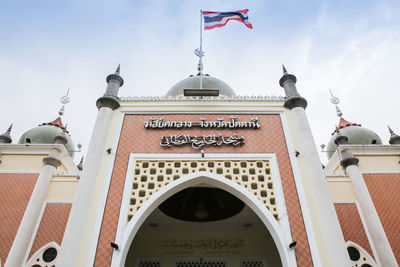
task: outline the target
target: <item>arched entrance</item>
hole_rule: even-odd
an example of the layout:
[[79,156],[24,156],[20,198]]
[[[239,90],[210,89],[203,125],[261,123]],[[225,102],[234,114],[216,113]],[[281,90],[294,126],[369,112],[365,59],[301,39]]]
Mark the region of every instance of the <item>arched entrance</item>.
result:
[[[118,241],[120,245],[120,250],[114,252],[112,266],[136,266],[132,263],[138,259],[151,259],[157,256],[150,249],[141,251],[137,256],[132,250],[139,246],[138,244],[144,240],[154,240],[154,244],[150,243],[146,244],[154,249],[156,245],[163,248],[165,253],[172,253],[171,257],[166,257],[167,261],[176,265],[162,265],[166,266],[188,266],[183,261],[219,262],[223,264],[229,256],[236,253],[238,262],[252,259],[257,260],[265,260],[269,257],[273,262],[279,262],[283,266],[296,266],[294,252],[288,249],[290,238],[267,209],[260,201],[245,188],[229,180],[212,173],[202,171],[197,173],[191,174],[174,181],[161,189],[142,205],[122,232]],[[187,188],[193,188],[201,186],[218,188],[228,192],[243,202],[246,208],[235,216],[220,221],[207,223],[201,222],[183,222],[163,214],[158,208],[166,199]],[[242,242],[249,245],[246,249],[253,250],[261,249],[264,253],[255,254],[241,252],[239,248],[244,249]],[[219,246],[220,251],[204,250],[208,246]],[[179,233],[176,238],[171,238],[170,232],[174,232]],[[174,250],[180,247],[185,247],[185,250]],[[227,265],[204,265],[208,266],[229,266]],[[157,232],[158,240],[153,234]],[[163,222],[162,226],[157,220]],[[188,235],[193,237],[189,240]],[[221,250],[221,245],[225,250]],[[181,261],[181,265],[176,263]]]

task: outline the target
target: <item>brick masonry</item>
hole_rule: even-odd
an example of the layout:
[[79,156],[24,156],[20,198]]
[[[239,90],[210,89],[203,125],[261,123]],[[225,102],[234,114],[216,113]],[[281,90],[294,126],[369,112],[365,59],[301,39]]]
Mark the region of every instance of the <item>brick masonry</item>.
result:
[[34,240],[28,259],[29,260],[33,254],[43,246],[52,241],[54,241],[58,244],[61,245],[65,229],[68,219],[71,207],[71,203],[47,203],[41,219],[41,221]]
[[367,186],[381,222],[396,259],[399,264],[400,262],[400,235],[399,226],[400,188],[400,173],[382,173],[380,174],[363,174]]
[[0,255],[1,261],[3,264],[6,260],[22,219],[38,177],[38,174],[28,174],[30,173],[22,174],[0,173],[0,247]]
[[[96,253],[95,266],[101,267],[110,265],[113,251],[109,243],[115,239],[122,196],[129,156],[130,153],[199,153],[199,151],[187,146],[165,148],[160,146],[161,136],[182,133],[200,136],[221,133],[225,136],[230,136],[235,132],[240,136],[245,136],[245,145],[239,147],[223,146],[217,147],[211,146],[203,148],[206,153],[275,153],[277,157],[288,214],[293,239],[298,241],[296,248],[296,257],[298,266],[313,266],[308,242],[296,187],[280,118],[278,114],[236,115],[239,121],[247,121],[256,115],[261,125],[261,129],[202,129],[198,128],[180,129],[144,129],[144,123],[151,117],[162,117],[158,115],[145,114],[147,115],[125,115],[116,156],[101,229]],[[195,114],[170,114],[161,116],[166,120],[199,122],[201,117],[206,117],[210,122],[222,117],[228,120],[232,114],[209,114],[205,115]]]
[[340,224],[345,241],[351,241],[357,244],[364,249],[374,258],[367,236],[358,211],[357,207],[355,203],[336,203],[334,204],[336,211]]

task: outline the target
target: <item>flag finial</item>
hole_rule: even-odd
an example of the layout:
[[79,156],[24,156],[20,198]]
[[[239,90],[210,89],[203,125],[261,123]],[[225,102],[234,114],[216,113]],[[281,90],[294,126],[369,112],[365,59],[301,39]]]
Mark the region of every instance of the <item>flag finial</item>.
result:
[[194,50],[195,55],[199,57],[199,60],[198,64],[197,69],[199,72],[198,76],[199,75],[202,76],[203,74],[203,68],[202,57],[204,57],[205,53],[200,49],[195,49],[195,52]]
[[335,97],[332,92],[330,88],[329,91],[331,95],[332,98],[330,100],[331,103],[335,105],[336,111],[336,113],[338,117],[342,117],[343,114],[341,110],[339,109],[338,105],[340,102],[339,98]]
[[70,98],[68,97],[69,93],[70,88],[69,90],[68,88],[66,95],[65,95],[60,98],[60,103],[61,101],[62,106],[59,111],[58,113],[60,118],[64,113],[65,109],[65,104],[66,104],[70,102]]

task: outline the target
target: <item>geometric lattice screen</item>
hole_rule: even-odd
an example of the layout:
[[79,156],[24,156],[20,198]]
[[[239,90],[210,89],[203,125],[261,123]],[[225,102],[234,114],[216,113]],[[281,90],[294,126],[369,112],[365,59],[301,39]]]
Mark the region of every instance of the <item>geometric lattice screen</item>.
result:
[[160,267],[162,266],[160,261],[140,261],[138,265],[138,267]]
[[177,262],[175,266],[178,267],[227,267],[227,263],[224,261],[179,261],[181,262]]
[[244,260],[246,261],[242,261],[240,267],[263,267],[265,266],[263,262],[264,261],[250,260]]
[[233,181],[245,188],[257,197],[273,215],[277,219],[278,215],[273,183],[269,164],[269,160],[137,160],[133,179],[131,195],[129,201],[129,205],[127,221],[129,221],[140,207],[147,200],[161,188],[173,181],[188,174],[204,171],[217,174]]

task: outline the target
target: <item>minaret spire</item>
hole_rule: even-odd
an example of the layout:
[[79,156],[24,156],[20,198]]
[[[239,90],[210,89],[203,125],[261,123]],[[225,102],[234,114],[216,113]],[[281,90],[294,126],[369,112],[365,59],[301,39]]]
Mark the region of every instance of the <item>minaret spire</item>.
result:
[[286,74],[288,74],[286,69],[283,63],[282,65],[283,72],[284,76]]
[[78,170],[82,171],[83,169],[83,163],[84,157],[83,155],[78,165],[77,166]]
[[0,135],[0,143],[10,143],[12,142],[11,133],[12,128],[13,124],[11,124],[7,130],[7,131]]
[[391,135],[389,140],[389,144],[393,145],[397,145],[400,144],[400,136],[394,133],[390,127],[389,128],[389,124],[387,127],[388,127],[390,135]]
[[118,74],[120,74],[120,65],[119,63],[115,73]]

